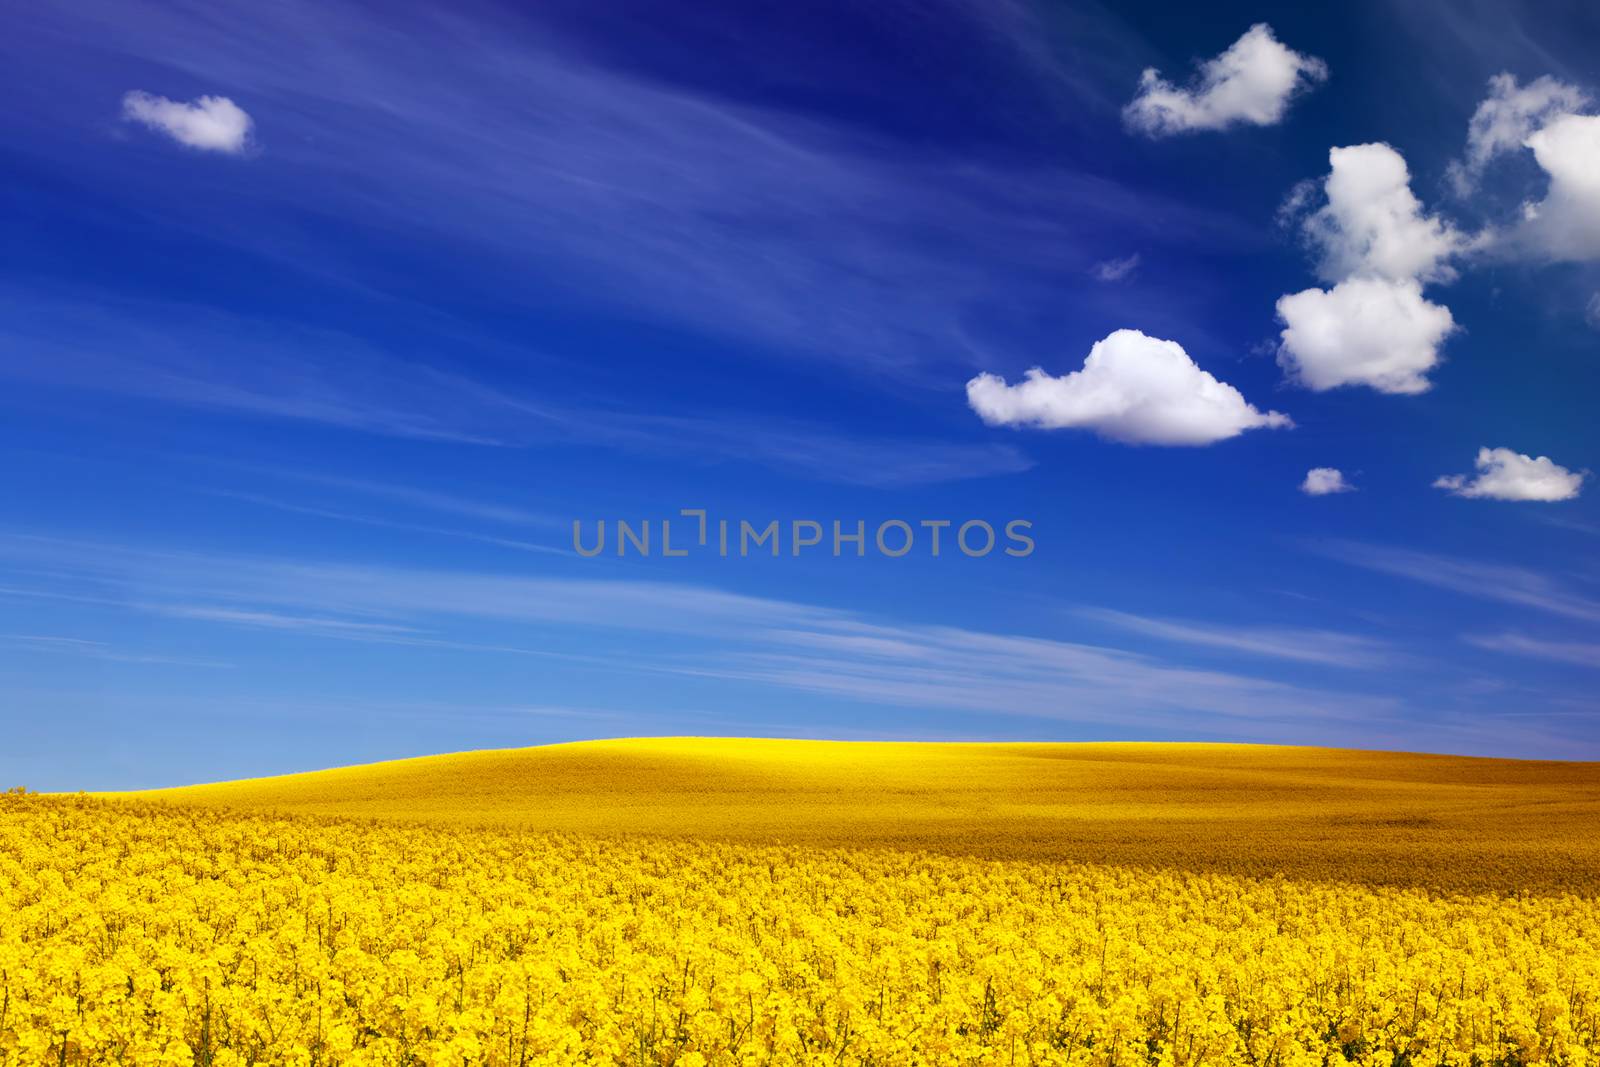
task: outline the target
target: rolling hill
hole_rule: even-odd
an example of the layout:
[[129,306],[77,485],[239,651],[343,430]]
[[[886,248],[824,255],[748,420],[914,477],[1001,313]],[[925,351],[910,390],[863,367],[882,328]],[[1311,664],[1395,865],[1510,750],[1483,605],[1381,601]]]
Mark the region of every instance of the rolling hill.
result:
[[434,756],[276,777],[126,794],[174,803],[351,818],[438,822],[595,834],[906,849],[1003,859],[1056,859],[1466,889],[1505,888],[1553,891],[1591,887],[1600,880],[1600,764],[1510,760],[1277,746],[1136,743],[1104,744],[917,743],[675,738],[602,741]]

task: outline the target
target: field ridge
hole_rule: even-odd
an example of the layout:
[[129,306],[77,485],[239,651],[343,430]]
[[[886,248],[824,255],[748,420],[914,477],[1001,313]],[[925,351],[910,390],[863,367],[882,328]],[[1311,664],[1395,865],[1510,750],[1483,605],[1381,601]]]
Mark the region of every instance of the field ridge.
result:
[[1142,743],[884,742],[672,737],[619,739],[419,757],[281,776],[121,794],[208,807],[693,840],[903,848],[1002,859],[1068,860],[1460,889],[1569,890],[1600,883],[1600,763],[1540,761],[1271,745]]

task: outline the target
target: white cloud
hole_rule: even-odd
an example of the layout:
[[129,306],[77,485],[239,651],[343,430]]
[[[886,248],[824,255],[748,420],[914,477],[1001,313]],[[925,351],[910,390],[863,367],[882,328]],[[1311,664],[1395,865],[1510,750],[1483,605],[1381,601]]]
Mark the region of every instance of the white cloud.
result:
[[1523,148],[1530,134],[1558,115],[1575,112],[1587,104],[1587,96],[1577,87],[1543,76],[1521,87],[1515,77],[1506,72],[1490,78],[1488,95],[1476,110],[1469,123],[1468,138],[1465,160],[1451,164],[1450,175],[1462,196],[1470,192],[1486,166],[1496,157]]
[[[1329,290],[1314,288],[1279,298],[1276,311],[1285,325],[1277,360],[1292,380],[1317,391],[1362,384],[1386,393],[1415,394],[1431,388],[1426,375],[1439,361],[1439,346],[1456,328],[1450,310],[1423,298],[1422,283],[1451,281],[1456,275],[1449,261],[1474,243],[1447,222],[1426,213],[1410,189],[1408,169],[1402,155],[1384,143],[1330,149],[1330,173],[1322,185],[1326,203],[1303,220],[1305,237],[1319,252],[1318,274],[1335,285]],[[1301,209],[1309,199],[1302,186],[1285,210]]]
[[1554,502],[1577,498],[1587,472],[1573,472],[1542,456],[1536,458],[1505,448],[1480,448],[1476,461],[1477,476],[1453,475],[1440,477],[1432,484],[1462,497],[1518,501]]
[[1123,328],[1095,344],[1081,369],[1057,378],[1036,367],[1028,371],[1024,381],[1012,386],[996,375],[984,373],[967,382],[968,401],[973,410],[989,425],[1089,429],[1109,439],[1134,444],[1205,445],[1257,428],[1293,426],[1286,414],[1258,411],[1234,388],[1198,367],[1179,344]]
[[1375,143],[1330,149],[1330,173],[1323,185],[1327,203],[1303,222],[1306,236],[1321,252],[1318,272],[1326,281],[1337,282],[1353,277],[1378,277],[1392,280],[1449,281],[1455,276],[1447,260],[1466,247],[1466,239],[1447,222],[1425,213],[1409,186],[1409,171],[1402,155],[1387,144]]
[[1335,468],[1320,467],[1309,469],[1299,489],[1307,495],[1318,496],[1354,491],[1355,487],[1346,480],[1342,472]]
[[1535,162],[1549,180],[1543,199],[1523,203],[1521,218],[1496,234],[1495,243],[1503,254],[1529,259],[1551,261],[1589,261],[1600,259],[1600,115],[1580,113],[1594,103],[1580,88],[1545,76],[1521,86],[1509,73],[1490,78],[1488,94],[1470,121],[1465,159],[1451,165],[1450,174],[1460,194],[1470,193],[1490,161],[1523,148],[1531,150]]
[[1261,23],[1254,25],[1222,54],[1203,63],[1193,87],[1183,88],[1167,81],[1152,67],[1142,73],[1139,93],[1123,112],[1128,126],[1151,137],[1201,130],[1214,130],[1240,124],[1271,125],[1281,121],[1292,95],[1327,78],[1327,67],[1322,60],[1295,52],[1279,42],[1268,25]]
[[1524,205],[1524,219],[1517,237],[1532,253],[1556,261],[1586,261],[1600,258],[1600,115],[1567,115],[1559,116],[1528,137],[1526,143],[1549,178],[1549,186],[1544,200]]
[[1097,279],[1104,282],[1114,282],[1123,280],[1131,276],[1140,264],[1140,255],[1135,253],[1125,257],[1107,260],[1095,264],[1089,272]]
[[1426,375],[1439,362],[1439,345],[1456,328],[1449,309],[1425,300],[1417,281],[1357,278],[1341,282],[1330,290],[1314,288],[1279,298],[1275,307],[1284,324],[1277,362],[1292,379],[1312,390],[1321,391],[1349,385],[1365,385],[1388,394],[1418,394],[1432,387]]
[[254,120],[229,98],[209,95],[187,103],[139,91],[130,91],[123,98],[123,119],[141,124],[191,148],[235,154],[243,152],[249,144]]

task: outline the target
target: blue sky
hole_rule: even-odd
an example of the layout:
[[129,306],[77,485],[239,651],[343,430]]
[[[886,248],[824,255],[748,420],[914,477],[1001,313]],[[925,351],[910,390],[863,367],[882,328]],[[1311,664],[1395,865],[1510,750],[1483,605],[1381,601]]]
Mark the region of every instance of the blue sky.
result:
[[[82,0],[16,12],[0,45],[4,273],[0,275],[0,695],[6,720],[0,783],[60,789],[176,784],[435,752],[621,735],[708,734],[903,738],[1244,740],[1600,759],[1600,515],[1589,469],[1600,465],[1600,159],[1600,16],[1576,4],[1125,5],[928,2],[879,5],[594,4],[136,4]],[[575,555],[572,521],[665,519],[694,507],[736,521],[1029,520],[1033,554],[759,557]]]

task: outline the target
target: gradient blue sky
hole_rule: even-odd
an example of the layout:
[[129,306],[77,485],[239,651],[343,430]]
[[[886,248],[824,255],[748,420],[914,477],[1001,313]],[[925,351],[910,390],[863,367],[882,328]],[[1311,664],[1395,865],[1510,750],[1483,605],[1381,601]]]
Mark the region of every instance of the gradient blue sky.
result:
[[[1471,119],[1498,73],[1559,83],[1582,116],[1600,89],[1600,17],[1585,5],[1412,2],[1318,5],[899,2],[790,5],[554,0],[536,5],[72,1],[14,9],[1,42],[0,492],[0,783],[66,790],[174,784],[444,751],[608,736],[677,733],[909,738],[1252,740],[1529,756],[1600,758],[1600,490],[1557,502],[1468,497],[1433,486],[1489,447],[1552,460],[1577,476],[1600,463],[1600,269],[1586,247],[1555,254],[1517,226],[1551,181],[1519,139],[1461,184]],[[1330,148],[1381,142],[1403,156],[1421,213],[1454,225],[1462,245],[1424,292],[1455,320],[1424,392],[1313,388],[1281,366],[1278,297],[1334,283],[1302,223],[1323,202]],[[1094,343],[1121,328],[1172,341],[1255,409],[1294,420],[1198,446],[1126,443],[1101,425],[1050,430],[987,425],[967,403],[969,378],[1078,371]],[[1038,550],[1028,557],[577,559],[571,520],[659,518],[696,505],[733,519],[1031,519]],[[1287,49],[1325,62],[1275,120],[1153,136],[1125,114],[1147,67],[1179,86],[1261,21]],[[186,101],[225,96],[253,121],[239,151],[198,148],[123,113],[130,91]],[[1298,488],[1311,467],[1338,467],[1356,491],[1311,497]],[[1299,186],[1301,217],[1279,211]]]

